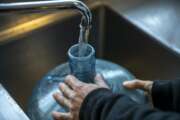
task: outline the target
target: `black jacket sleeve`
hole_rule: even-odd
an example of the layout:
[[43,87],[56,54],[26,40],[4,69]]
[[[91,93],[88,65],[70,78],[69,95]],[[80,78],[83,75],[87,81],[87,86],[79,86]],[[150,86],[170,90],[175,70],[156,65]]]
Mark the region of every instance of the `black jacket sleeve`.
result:
[[176,80],[162,81],[158,80],[160,81],[154,81],[152,89],[152,97],[153,103],[155,107],[165,111],[172,111],[180,113],[180,80]]
[[113,94],[110,90],[101,88],[102,89],[98,89],[92,92],[87,96],[82,104],[80,111],[80,120],[180,120],[180,115],[176,113],[166,112],[162,112],[158,110],[154,109],[153,110],[151,106],[145,104],[143,105],[138,104],[136,103],[128,97],[124,95],[117,94]]

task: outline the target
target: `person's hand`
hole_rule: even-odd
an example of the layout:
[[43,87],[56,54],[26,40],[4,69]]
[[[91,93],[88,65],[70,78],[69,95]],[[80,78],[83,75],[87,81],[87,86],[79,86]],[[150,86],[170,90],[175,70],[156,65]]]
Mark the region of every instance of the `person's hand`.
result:
[[136,89],[140,89],[144,91],[145,92],[145,96],[149,97],[148,98],[149,102],[152,106],[153,108],[153,102],[151,92],[152,91],[153,81],[147,81],[135,79],[136,80],[128,81],[123,82],[123,86],[128,89],[132,90]]
[[129,81],[125,81],[123,84],[124,87],[131,90],[136,89],[140,89],[145,91],[146,92],[151,93],[153,82],[154,81],[145,81],[136,79],[136,80]]
[[55,93],[53,96],[57,102],[61,105],[66,107],[69,108],[69,112],[67,113],[55,112],[55,110],[52,114],[54,119],[57,120],[79,120],[79,113],[81,105],[86,96],[91,92],[96,89],[101,88],[108,88],[107,84],[106,84],[100,74],[95,77],[95,83],[97,84],[90,84],[84,83],[80,81],[76,78],[74,76],[68,75],[65,79],[65,83],[60,83],[60,87],[59,87],[62,94],[60,93]]

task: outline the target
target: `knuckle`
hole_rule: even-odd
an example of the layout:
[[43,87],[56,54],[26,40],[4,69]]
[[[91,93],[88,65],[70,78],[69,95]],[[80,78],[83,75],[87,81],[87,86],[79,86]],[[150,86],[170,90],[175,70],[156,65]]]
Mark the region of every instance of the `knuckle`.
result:
[[71,120],[75,119],[74,118],[73,115],[70,115],[69,118]]
[[139,80],[135,80],[134,83],[134,85],[139,85]]
[[59,86],[60,89],[63,90],[64,90],[65,86],[64,82],[63,84],[62,82]]
[[77,94],[75,93],[70,96],[70,97],[72,101],[77,97]]
[[76,98],[78,96],[77,93],[74,93],[74,98]]
[[77,84],[75,87],[75,91],[81,91],[83,86],[82,84]]
[[75,108],[75,106],[73,104],[69,106],[69,108],[70,110],[74,110]]

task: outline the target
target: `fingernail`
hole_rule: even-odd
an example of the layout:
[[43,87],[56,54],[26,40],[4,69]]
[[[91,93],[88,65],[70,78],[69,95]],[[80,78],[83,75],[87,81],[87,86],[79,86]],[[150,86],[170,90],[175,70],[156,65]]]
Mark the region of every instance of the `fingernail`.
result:
[[99,73],[97,73],[96,76],[99,77],[102,75]]
[[60,93],[57,93],[53,94],[54,99],[57,100],[58,98],[62,98],[64,96]]
[[51,112],[52,115],[55,119],[58,113],[57,111],[52,111],[54,112]]
[[72,75],[67,75],[65,79],[68,80],[74,80],[76,78]]
[[67,79],[71,79],[71,75],[68,75],[64,78]]
[[56,95],[60,94],[57,92],[53,94],[53,96],[54,98],[58,96]]
[[55,113],[56,115],[56,112],[54,111],[50,113],[54,116]]
[[63,86],[64,83],[59,83],[59,87]]
[[96,76],[96,78],[100,78],[101,80],[102,76],[99,72]]
[[129,85],[131,82],[129,81],[125,81],[124,83],[123,81],[123,86]]
[[61,83],[59,86],[60,90],[64,90],[66,86],[65,87],[65,83]]

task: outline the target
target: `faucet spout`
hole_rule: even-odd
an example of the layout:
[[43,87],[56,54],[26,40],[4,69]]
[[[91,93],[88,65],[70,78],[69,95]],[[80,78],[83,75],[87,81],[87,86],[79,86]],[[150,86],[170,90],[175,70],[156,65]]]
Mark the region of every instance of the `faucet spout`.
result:
[[84,39],[86,41],[88,34],[89,36],[89,31],[91,24],[92,20],[92,16],[91,12],[87,6],[82,2],[78,0],[50,0],[48,1],[40,1],[24,2],[20,2],[4,3],[0,3],[0,13],[17,12],[32,11],[37,10],[44,11],[42,10],[59,9],[73,9],[77,10],[81,13],[83,17],[82,16],[81,24],[80,26],[87,30],[85,31],[87,32]]

